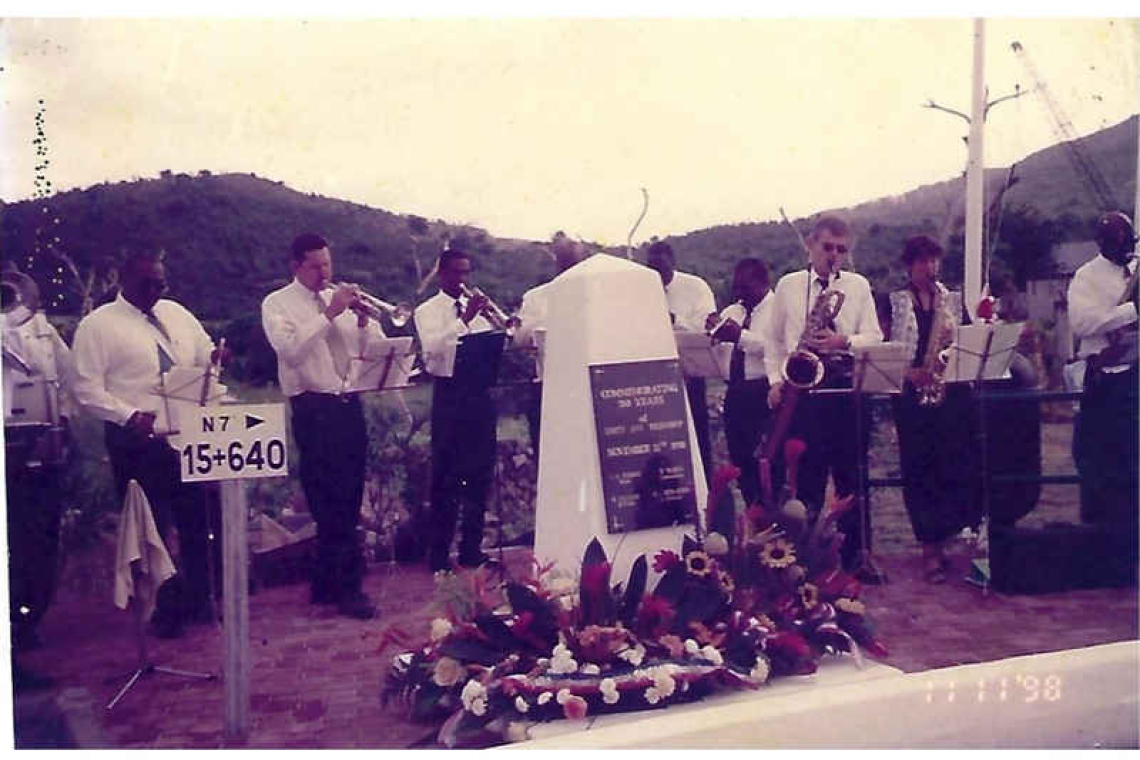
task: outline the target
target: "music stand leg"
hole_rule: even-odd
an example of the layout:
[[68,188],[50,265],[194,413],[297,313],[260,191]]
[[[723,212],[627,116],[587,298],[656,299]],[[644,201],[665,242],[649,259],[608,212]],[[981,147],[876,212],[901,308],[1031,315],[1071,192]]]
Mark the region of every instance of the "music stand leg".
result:
[[[853,389],[854,399],[856,447],[857,453],[857,485],[861,543],[859,556],[850,573],[864,582],[881,586],[889,582],[886,573],[878,568],[872,558],[868,540],[870,526],[869,511],[869,496],[866,477],[868,446],[864,445],[864,427],[862,381],[865,371],[865,366],[863,372],[859,373],[859,381]],[[868,357],[864,353],[864,366]]]

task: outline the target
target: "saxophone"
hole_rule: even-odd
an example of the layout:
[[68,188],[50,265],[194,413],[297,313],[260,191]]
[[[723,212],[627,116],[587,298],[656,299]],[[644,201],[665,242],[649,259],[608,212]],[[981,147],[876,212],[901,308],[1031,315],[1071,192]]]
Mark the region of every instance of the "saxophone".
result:
[[846,295],[841,291],[830,287],[820,293],[807,318],[797,347],[787,357],[782,368],[782,374],[785,381],[799,389],[809,389],[818,385],[823,379],[825,372],[823,360],[815,353],[806,347],[806,340],[821,330],[838,315]]
[[915,383],[918,405],[926,407],[939,406],[945,399],[945,388],[944,375],[948,362],[948,349],[953,340],[954,334],[953,323],[948,314],[946,289],[940,282],[935,282],[935,290],[932,308],[933,313],[931,330],[921,368],[925,370],[929,379],[922,383]]

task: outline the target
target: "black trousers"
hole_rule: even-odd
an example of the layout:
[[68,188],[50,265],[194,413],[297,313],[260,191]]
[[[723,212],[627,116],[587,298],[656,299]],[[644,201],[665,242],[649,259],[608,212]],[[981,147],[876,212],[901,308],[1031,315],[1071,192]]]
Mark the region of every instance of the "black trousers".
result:
[[1084,522],[1115,525],[1136,535],[1137,516],[1140,512],[1138,489],[1138,432],[1137,369],[1135,364],[1130,370],[1118,373],[1088,372],[1074,439],[1074,456],[1081,479],[1081,518]]
[[436,378],[433,383],[431,448],[432,458],[432,485],[431,489],[432,533],[429,539],[429,563],[433,570],[446,569],[457,524],[461,515],[459,554],[460,563],[475,561],[481,553],[487,499],[493,479],[496,450],[496,409],[488,388],[455,382],[449,378]]
[[710,483],[712,469],[706,379],[702,377],[685,377],[686,392],[692,415],[695,432],[707,484]]
[[[786,437],[803,439],[807,448],[799,463],[797,478],[797,495],[814,515],[823,505],[828,475],[834,480],[836,495],[842,497],[856,493],[858,485],[858,468],[869,439],[870,417],[868,406],[863,404],[861,425],[856,424],[854,396],[850,393],[838,394],[801,393]],[[852,567],[860,554],[864,540],[871,549],[871,523],[869,506],[857,503],[839,518],[836,528],[846,536],[840,549],[843,565],[848,568]],[[785,480],[785,465],[781,445],[772,464],[773,488],[778,494]],[[824,378],[819,389],[851,388],[851,377],[844,374]],[[858,428],[863,434],[857,437]]]
[[215,572],[220,571],[220,541],[209,542],[210,525],[214,526],[215,536],[221,535],[220,504],[204,486],[181,482],[179,454],[162,438],[142,438],[122,426],[108,422],[104,424],[104,440],[112,466],[119,502],[123,502],[130,479],[137,480],[147,496],[159,532],[168,540],[171,523],[178,529],[178,575],[167,581],[157,598],[156,617],[174,620],[194,619],[210,614],[210,586],[208,552],[213,551]]
[[23,462],[25,458],[10,445],[6,451],[7,520],[10,614],[14,643],[33,632],[54,598],[58,571],[61,512],[60,497],[60,468],[54,466],[26,467]]
[[315,600],[336,601],[360,591],[365,565],[357,532],[362,502],[368,441],[361,401],[357,395],[337,395],[306,392],[290,398],[293,432],[300,454],[299,475],[309,510],[317,526],[317,562],[312,579],[312,593]]
[[541,409],[543,386],[542,382],[534,382],[527,389],[528,396],[526,402],[526,415],[529,436],[536,460],[539,454],[541,419]]
[[976,440],[976,411],[969,386],[964,384],[948,384],[943,404],[930,407],[919,406],[914,388],[908,384],[903,394],[892,399],[902,473],[904,502],[916,540],[925,544],[945,541],[966,526],[975,526],[979,518],[980,480]]
[[756,450],[769,423],[770,412],[767,401],[769,384],[766,378],[727,384],[724,405],[724,423],[727,446],[731,462],[741,470],[739,485],[746,504],[754,504],[760,502],[761,492]]

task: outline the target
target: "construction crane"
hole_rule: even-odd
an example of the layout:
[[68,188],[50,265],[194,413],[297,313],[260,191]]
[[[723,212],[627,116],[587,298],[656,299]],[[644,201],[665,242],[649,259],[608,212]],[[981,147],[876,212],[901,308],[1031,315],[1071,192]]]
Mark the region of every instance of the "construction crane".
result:
[[1118,210],[1115,199],[1107,182],[1076,133],[1064,110],[1056,100],[1023,46],[1016,40],[1010,45],[1024,66],[1041,98],[1050,118],[1050,124],[1057,139],[1065,148],[1068,157],[1099,205],[1098,211]]

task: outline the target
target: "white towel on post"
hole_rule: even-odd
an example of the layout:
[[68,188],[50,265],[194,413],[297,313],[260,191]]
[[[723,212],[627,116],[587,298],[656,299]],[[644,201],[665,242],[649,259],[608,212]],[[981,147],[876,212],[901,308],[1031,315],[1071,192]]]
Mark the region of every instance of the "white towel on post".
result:
[[[148,500],[142,488],[133,478],[129,483],[118,528],[115,568],[114,602],[119,609],[126,609],[132,596],[143,606],[144,618],[149,618],[155,606],[157,590],[165,581],[175,574],[175,568],[156,525]],[[133,564],[138,574],[132,571]]]

